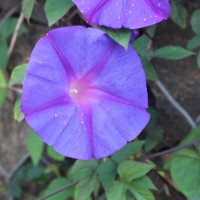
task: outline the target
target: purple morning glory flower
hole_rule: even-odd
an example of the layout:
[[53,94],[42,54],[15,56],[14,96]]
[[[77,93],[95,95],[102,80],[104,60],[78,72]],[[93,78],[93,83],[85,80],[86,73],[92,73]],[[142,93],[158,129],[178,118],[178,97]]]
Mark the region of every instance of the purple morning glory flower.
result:
[[22,99],[21,107],[26,121],[35,132],[49,145],[53,145],[56,151],[65,156],[80,159],[102,158],[109,155],[123,147],[127,142],[133,140],[139,134],[149,121],[149,115],[146,110],[148,105],[146,83],[145,76],[140,59],[130,44],[127,51],[121,46],[108,37],[105,33],[96,29],[76,26],[74,27],[60,28],[48,32],[36,45],[32,53],[23,86]]
[[135,29],[152,25],[166,19],[170,16],[170,7],[169,0],[72,0],[76,4],[80,11],[85,17],[88,22],[96,25],[105,26],[113,28],[119,28],[123,27],[133,29]]

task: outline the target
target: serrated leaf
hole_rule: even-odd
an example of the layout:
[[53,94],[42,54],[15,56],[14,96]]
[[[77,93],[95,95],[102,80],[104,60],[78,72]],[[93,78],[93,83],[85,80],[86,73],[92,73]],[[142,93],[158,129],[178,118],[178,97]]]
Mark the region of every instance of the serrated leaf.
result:
[[23,0],[22,5],[22,11],[24,15],[24,16],[29,23],[29,20],[31,16],[34,6],[35,0]]
[[151,60],[149,60],[146,58],[141,57],[142,62],[145,73],[147,79],[150,80],[156,81],[158,78],[157,79],[157,74],[153,66],[150,61]]
[[103,28],[104,31],[114,40],[119,44],[125,48],[126,50],[128,47],[128,46],[130,39],[131,35],[131,31],[128,29],[115,29]]
[[197,48],[200,47],[200,34],[198,34],[196,35],[188,41],[187,46],[187,48],[192,50]]
[[47,154],[52,158],[59,161],[62,161],[66,158],[64,156],[56,152],[52,146],[47,146]]
[[118,173],[123,181],[130,183],[132,182],[132,180],[139,178],[145,175],[156,166],[152,165],[154,164],[150,164],[139,162],[129,160],[121,163],[120,164],[118,167]]
[[24,118],[24,116],[21,110],[20,103],[21,105],[21,98],[19,97],[16,101],[14,105],[14,119],[19,122],[21,122]]
[[6,40],[2,38],[0,38],[0,69],[6,70],[4,69],[6,68],[8,61],[8,55],[7,57],[8,50],[8,46]]
[[[64,178],[57,178],[59,179],[55,179],[48,185],[47,189],[44,190],[40,196],[43,196],[48,195],[48,194],[53,192],[71,183],[72,181],[70,179]],[[60,192],[48,198],[48,200],[65,200],[69,197],[73,197],[74,191],[74,187],[71,187],[67,189],[62,191],[63,192]]]
[[172,1],[171,2],[172,11],[171,14],[171,18],[175,24],[176,24],[182,28],[186,28],[187,24],[187,20],[186,22],[187,16],[187,9],[179,2],[174,0]]
[[194,32],[198,34],[199,32],[200,34],[200,25],[199,27],[200,21],[200,9],[198,9],[194,11],[191,18],[191,26]]
[[32,131],[31,131],[28,136],[27,146],[28,152],[31,158],[34,165],[37,165],[38,164],[42,154],[43,148],[43,142],[39,136],[35,133]]
[[47,0],[45,4],[45,11],[48,21],[49,26],[51,26],[67,13],[72,7],[74,5],[72,1],[70,0],[58,0],[60,1],[54,0]]
[[118,181],[114,181],[108,190],[106,190],[106,194],[107,200],[127,200],[126,196],[126,192],[127,188],[125,184]]
[[176,154],[172,161],[171,168],[171,175],[174,182],[178,189],[184,194],[188,197],[195,196],[200,196],[200,158],[198,154],[193,150],[187,149],[183,149],[183,150],[176,152]]
[[111,160],[106,160],[105,162],[101,163],[98,167],[97,172],[99,179],[101,182],[104,188],[105,189],[109,188],[109,187],[114,180],[117,170],[116,164],[115,166]]
[[15,67],[12,72],[11,75],[11,77],[9,81],[9,86],[11,86],[17,84],[22,84],[24,79],[25,75],[26,74],[28,65],[26,64],[22,64],[20,65]]
[[197,56],[197,63],[199,70],[200,68],[200,51]]
[[166,46],[164,47],[159,49],[153,52],[151,52],[150,57],[156,57],[169,60],[178,60],[184,58],[185,58],[194,54],[193,52],[185,49],[181,47],[175,46]]
[[113,154],[111,158],[117,163],[119,163],[127,159],[132,155],[133,155],[141,150],[142,147],[145,142],[146,141],[136,141],[128,143],[125,147]]

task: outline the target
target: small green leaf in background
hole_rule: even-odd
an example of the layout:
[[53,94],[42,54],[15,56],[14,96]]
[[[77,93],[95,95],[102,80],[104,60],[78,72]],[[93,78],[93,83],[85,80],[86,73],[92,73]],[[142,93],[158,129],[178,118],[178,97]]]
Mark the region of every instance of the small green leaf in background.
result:
[[125,48],[126,50],[128,47],[128,46],[130,39],[131,35],[131,31],[128,29],[115,29],[103,28],[104,31],[114,40],[119,44]]
[[198,9],[194,11],[191,18],[191,26],[194,32],[198,34],[199,32],[200,34],[200,24],[199,26],[200,22],[200,9]]
[[0,69],[6,70],[4,69],[6,68],[8,61],[8,54],[7,56],[8,51],[8,47],[6,39],[2,38],[0,38]]
[[0,86],[1,88],[5,88],[7,84],[3,73],[1,69],[0,70]]
[[200,47],[200,34],[198,34],[196,35],[188,41],[187,46],[187,48],[192,50],[197,48]]
[[194,54],[192,51],[189,51],[181,47],[175,46],[166,46],[164,47],[159,49],[153,52],[152,51],[150,57],[156,57],[164,59],[173,60],[177,60],[190,56]]
[[183,4],[175,0],[172,0],[171,3],[172,10],[171,14],[171,18],[175,24],[176,24],[182,28],[184,28],[182,29],[186,28],[187,24],[187,20],[186,22],[187,16],[187,9],[182,5]]
[[145,73],[147,79],[150,80],[156,81],[158,78],[157,79],[157,74],[152,64],[151,65],[151,61],[147,58],[141,57],[142,62]]
[[200,51],[197,56],[197,63],[199,70],[200,68]]
[[28,65],[26,64],[22,64],[20,65],[15,67],[12,72],[11,75],[9,82],[9,86],[10,86],[17,84],[22,84],[24,79],[25,75],[26,74]]
[[106,194],[107,200],[127,200],[126,196],[126,192],[127,188],[125,184],[118,181],[114,181],[108,190],[106,190]]
[[23,0],[22,5],[22,11],[24,15],[24,16],[29,23],[29,20],[31,16],[34,6],[35,0]]
[[185,195],[190,199],[192,199],[189,197],[199,197],[200,195],[200,158],[198,153],[193,150],[188,149],[184,149],[177,152],[176,152],[173,158],[171,166],[171,175],[174,182],[178,189]]
[[149,53],[148,46],[150,42],[150,38],[148,37],[144,34],[143,35],[139,37],[134,41],[132,47],[133,45],[133,47],[140,56],[145,57],[149,57]]
[[[72,181],[70,179],[64,178],[57,178],[59,179],[54,179],[42,193],[41,195],[40,193],[40,197],[42,197],[57,190],[57,189],[61,189],[60,188],[65,186],[71,183]],[[73,197],[74,191],[74,187],[71,187],[67,189],[54,195],[53,196],[48,198],[48,200],[65,200],[70,197]]]
[[56,152],[55,151],[53,147],[51,146],[47,146],[47,154],[52,158],[59,161],[62,161],[66,158],[64,156]]
[[45,11],[48,21],[49,26],[51,26],[67,13],[73,6],[74,5],[72,1],[70,0],[47,0],[45,6]]
[[144,176],[140,178],[134,180],[132,184],[139,187],[147,189],[157,190],[157,189],[151,180],[148,176]]
[[139,152],[144,144],[146,142],[144,141],[135,141],[128,143],[125,147],[113,154],[112,157],[111,157],[114,162],[119,163],[127,159],[131,156]]
[[35,133],[32,131],[31,131],[28,136],[27,146],[28,152],[31,158],[34,165],[37,165],[38,164],[42,154],[43,148],[43,142],[39,136]]
[[138,162],[129,160],[121,163],[120,164],[118,167],[118,173],[123,181],[129,183],[133,182],[131,181],[133,180],[141,177],[145,175],[156,166],[152,165],[154,164],[149,164],[141,162]]
[[105,189],[109,188],[111,184],[114,180],[117,170],[116,164],[115,166],[111,160],[106,160],[106,161],[101,163],[98,167],[97,171],[99,179],[101,182],[104,188]]
[[[14,17],[12,17],[8,19],[5,22],[1,23],[0,24],[0,35],[5,39],[6,39],[13,34],[14,31],[18,20],[18,18]],[[27,31],[26,27],[22,24],[22,25],[19,31],[19,35],[26,33]]]
[[14,119],[19,122],[21,122],[24,118],[24,116],[21,110],[20,103],[21,105],[21,97],[19,97],[16,101],[14,105]]

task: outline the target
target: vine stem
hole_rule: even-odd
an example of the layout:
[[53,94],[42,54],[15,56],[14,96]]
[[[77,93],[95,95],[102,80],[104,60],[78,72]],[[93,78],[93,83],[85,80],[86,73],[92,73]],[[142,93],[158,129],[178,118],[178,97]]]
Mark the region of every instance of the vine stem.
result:
[[156,153],[155,154],[147,155],[139,159],[141,161],[147,160],[150,159],[161,156],[171,153],[175,151],[177,151],[187,147],[189,147],[196,144],[196,143],[200,142],[200,138],[196,139],[186,144],[181,145],[167,150]]
[[196,124],[192,118],[186,110],[175,100],[166,88],[162,82],[158,80],[156,83],[157,86],[168,100],[171,104],[185,119],[191,127],[192,128],[196,128]]
[[75,181],[63,187],[58,189],[51,193],[50,193],[47,195],[37,200],[45,200],[52,196],[56,195],[58,193],[62,192],[62,191],[74,186],[75,185],[79,183],[79,180]]

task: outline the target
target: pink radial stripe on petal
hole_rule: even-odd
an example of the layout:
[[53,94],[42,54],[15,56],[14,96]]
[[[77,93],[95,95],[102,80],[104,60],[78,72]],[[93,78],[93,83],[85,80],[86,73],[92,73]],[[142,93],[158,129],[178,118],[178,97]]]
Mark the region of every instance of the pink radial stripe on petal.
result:
[[21,107],[26,121],[30,126],[47,144],[52,145],[57,152],[65,156],[80,159],[86,160],[94,158],[98,159],[109,155],[123,147],[129,141],[135,138],[142,130],[149,121],[149,115],[146,110],[148,104],[145,74],[139,57],[131,46],[126,50],[111,39],[103,32],[99,30],[77,26],[52,30],[47,35],[38,42],[31,55],[27,74],[24,80]]
[[152,25],[168,18],[170,15],[171,8],[170,7],[169,0],[112,0],[72,0],[76,4],[80,11],[85,17],[88,22],[93,24],[105,26],[113,28],[119,28],[124,27],[134,29],[140,28]]

